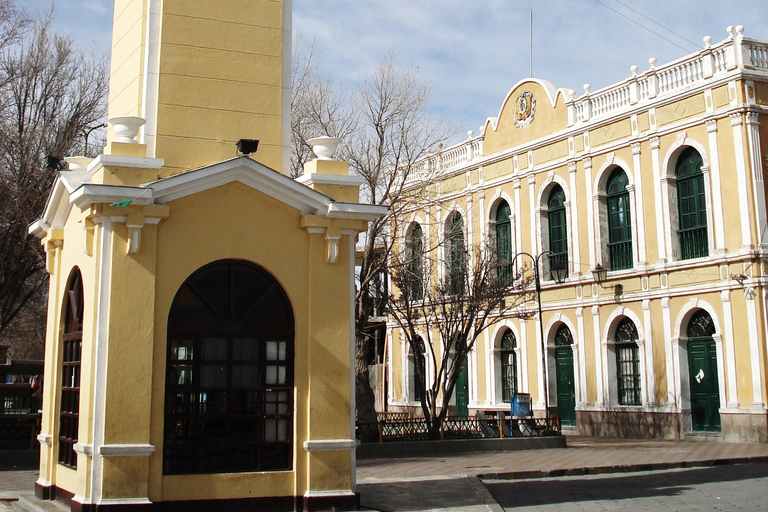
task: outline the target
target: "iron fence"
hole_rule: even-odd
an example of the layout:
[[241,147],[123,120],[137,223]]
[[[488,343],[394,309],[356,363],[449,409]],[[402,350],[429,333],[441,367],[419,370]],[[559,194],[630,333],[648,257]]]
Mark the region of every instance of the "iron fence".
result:
[[[544,418],[503,418],[488,416],[482,418],[475,416],[448,416],[439,424],[439,436],[440,440],[549,436],[560,436],[561,428],[559,417]],[[430,439],[428,424],[424,418],[409,418],[407,412],[397,416],[392,415],[380,416],[378,423],[357,423],[356,428],[356,437],[362,442],[388,442],[421,441]]]

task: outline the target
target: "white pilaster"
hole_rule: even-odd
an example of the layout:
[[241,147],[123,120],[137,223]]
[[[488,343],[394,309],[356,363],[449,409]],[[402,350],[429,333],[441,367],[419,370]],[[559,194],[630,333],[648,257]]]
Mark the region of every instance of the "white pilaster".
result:
[[733,329],[733,318],[730,297],[731,293],[728,289],[721,292],[721,300],[723,307],[723,330],[722,337],[724,337],[727,390],[727,397],[726,408],[738,408],[739,406],[736,372],[736,364],[735,347]]
[[755,290],[750,287],[746,287],[744,291],[746,302],[750,352],[753,394],[752,408],[762,409],[766,407],[763,394],[762,369],[761,367],[762,357],[760,353],[758,333],[757,307],[755,299]]
[[672,343],[672,331],[670,305],[670,300],[667,296],[661,299],[662,312],[663,332],[665,343],[666,378],[667,384],[667,405],[676,408],[679,406],[678,402],[680,382],[679,381],[676,363],[675,359],[677,358],[678,350],[673,350]]
[[754,206],[756,214],[757,224],[757,236],[756,245],[763,246],[768,242],[768,225],[766,217],[766,201],[765,188],[763,176],[763,166],[761,153],[758,114],[757,112],[747,112],[746,116],[747,132],[749,148],[751,175],[754,189]]
[[643,316],[644,344],[645,370],[647,387],[647,405],[656,406],[657,399],[656,394],[656,388],[653,339],[652,332],[652,317],[650,309],[650,300],[646,299],[642,301]]
[[578,197],[579,197],[577,185],[577,167],[576,162],[569,162],[570,190],[570,223],[567,227],[571,231],[572,249],[569,254],[572,261],[572,265],[571,272],[575,274],[581,274],[580,249],[580,243],[579,228],[580,224],[578,214]]
[[520,337],[521,339],[519,343],[521,354],[520,362],[521,378],[521,393],[530,393],[529,372],[528,359],[527,324],[525,320],[521,318],[520,323]]
[[[593,208],[593,203],[587,196],[586,201],[588,223],[587,221],[589,242],[588,244],[589,260],[589,267],[590,269],[594,268],[596,264],[595,244],[599,242],[595,240],[595,232],[593,220],[595,216],[595,211]],[[587,157],[582,160],[584,168],[587,194],[592,190],[592,161],[591,157]]]
[[655,202],[655,226],[657,234],[658,256],[657,263],[667,261],[667,245],[665,232],[669,231],[668,220],[670,217],[666,215],[668,208],[668,195],[663,195],[668,192],[666,181],[662,187],[661,165],[659,149],[660,145],[659,137],[652,137],[650,140],[651,156],[653,175]]
[[642,177],[640,153],[641,155],[641,143],[633,143],[631,147],[633,156],[633,171],[635,192],[634,196],[635,200],[633,206],[633,226],[636,226],[636,234],[637,262],[644,267],[647,263],[645,222]]
[[591,310],[593,318],[593,332],[595,356],[595,368],[596,390],[597,395],[596,400],[596,407],[602,407],[605,403],[605,399],[603,375],[603,365],[602,346],[600,336],[600,329],[599,306],[592,306]]
[[750,211],[748,199],[748,189],[746,165],[744,154],[744,143],[742,129],[742,123],[743,117],[741,113],[734,113],[729,115],[733,131],[733,135],[735,154],[735,162],[738,194],[742,244],[740,250],[748,250],[752,248],[751,237],[751,224]]
[[712,203],[714,223],[715,247],[715,253],[726,253],[725,242],[725,235],[721,178],[719,163],[719,152],[717,134],[717,120],[713,120],[706,121],[706,127],[708,135],[709,151],[709,171],[712,187]]
[[583,406],[587,403],[586,358],[586,343],[583,313],[583,307],[577,307],[575,311],[577,322],[577,334],[579,342],[578,362],[580,367],[577,377],[578,377],[579,387],[577,397],[577,402],[579,406]]

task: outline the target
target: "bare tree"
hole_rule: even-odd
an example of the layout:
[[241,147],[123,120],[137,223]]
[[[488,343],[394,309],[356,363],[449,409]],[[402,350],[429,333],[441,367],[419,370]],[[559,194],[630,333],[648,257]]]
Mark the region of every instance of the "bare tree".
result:
[[[46,156],[61,157],[74,154],[84,154],[91,131],[103,123],[106,115],[107,69],[105,62],[76,49],[71,39],[52,34],[52,12],[33,21],[15,8],[10,0],[0,0],[0,29],[4,35],[0,39],[0,337],[31,301],[37,303],[23,316],[25,325],[44,322],[45,285],[48,276],[44,269],[44,254],[38,241],[27,233],[27,228],[43,211],[56,170],[46,166]],[[91,136],[90,150],[101,149]],[[38,331],[32,328],[35,333],[31,338],[40,339]],[[15,329],[15,333],[30,331]]]
[[[415,375],[413,382],[431,438],[439,440],[441,423],[448,414],[451,400],[462,369],[478,338],[484,330],[506,317],[512,316],[525,317],[533,311],[524,307],[526,301],[532,297],[530,269],[497,260],[495,248],[475,246],[467,252],[463,248],[463,239],[459,248],[449,232],[444,239],[432,247],[425,247],[419,242],[417,250],[402,243],[392,255],[391,278],[394,290],[389,294],[388,312],[399,328],[402,341],[408,344],[413,360]],[[441,278],[437,277],[439,267],[445,268]]]
[[[353,93],[348,93],[321,76],[316,67],[312,48],[305,54],[297,47],[294,52],[292,117],[293,143],[292,175],[299,175],[301,166],[312,156],[306,140],[323,134],[342,138],[338,158],[349,162],[351,171],[365,179],[361,189],[361,201],[389,207],[386,215],[370,223],[367,232],[361,235],[358,245],[356,267],[357,288],[355,300],[356,352],[356,403],[359,422],[376,422],[375,400],[368,374],[370,346],[376,329],[380,327],[386,301],[386,286],[392,239],[387,234],[394,221],[408,205],[407,194],[418,194],[426,188],[426,180],[414,180],[417,170],[424,171],[415,163],[433,147],[448,138],[450,130],[441,119],[433,119],[428,112],[430,90],[421,81],[415,69],[399,67],[392,56],[382,60],[376,70],[364,78]],[[417,181],[421,186],[413,187]]]

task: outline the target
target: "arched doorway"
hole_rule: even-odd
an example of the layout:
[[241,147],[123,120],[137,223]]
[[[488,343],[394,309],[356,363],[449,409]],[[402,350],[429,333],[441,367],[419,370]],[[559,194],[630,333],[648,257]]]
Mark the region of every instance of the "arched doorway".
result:
[[273,276],[257,265],[239,260],[222,260],[204,266],[189,277],[179,289],[171,306],[168,323],[163,474],[188,474],[290,470],[293,458],[293,408],[294,320],[291,305],[283,289]]
[[456,411],[457,415],[467,416],[469,414],[468,410],[469,400],[469,384],[467,359],[466,358],[462,361],[459,375],[455,386],[456,406]]
[[694,431],[720,431],[721,426],[719,412],[720,402],[716,347],[713,336],[715,332],[714,322],[709,314],[703,310],[699,310],[691,317],[687,329],[687,339],[692,425]]
[[572,351],[573,340],[572,335],[569,329],[565,324],[561,324],[556,333],[555,338],[555,355],[556,375],[557,405],[558,415],[563,426],[575,426],[575,390],[574,373],[573,350]]

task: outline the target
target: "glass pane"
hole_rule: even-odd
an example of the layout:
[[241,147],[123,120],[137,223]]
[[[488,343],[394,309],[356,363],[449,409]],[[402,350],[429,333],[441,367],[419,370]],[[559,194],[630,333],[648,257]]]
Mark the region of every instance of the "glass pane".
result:
[[246,388],[253,389],[258,387],[258,371],[259,367],[256,365],[238,365],[232,367],[232,387],[237,388]]
[[234,361],[240,361],[244,362],[249,361],[258,361],[258,341],[253,338],[233,338],[233,355],[232,357]]
[[184,361],[192,360],[194,355],[194,345],[193,340],[186,339],[184,340],[171,340],[171,357],[173,360]]
[[209,361],[222,361],[228,359],[228,340],[225,338],[202,338],[201,342],[202,346],[202,360]]
[[226,387],[227,383],[227,367],[223,365],[202,365],[201,387],[216,389],[222,389]]

